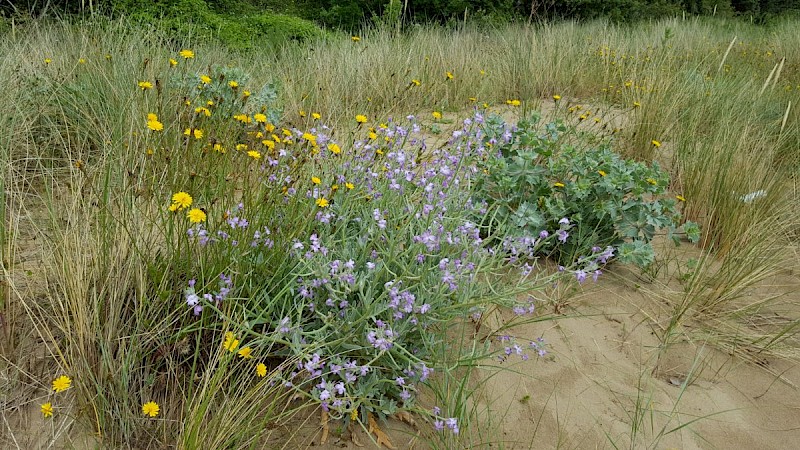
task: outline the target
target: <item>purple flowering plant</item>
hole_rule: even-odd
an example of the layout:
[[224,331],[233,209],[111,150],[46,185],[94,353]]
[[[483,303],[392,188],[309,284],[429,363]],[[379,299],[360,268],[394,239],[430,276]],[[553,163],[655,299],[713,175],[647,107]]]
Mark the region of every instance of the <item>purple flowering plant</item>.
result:
[[[449,330],[493,307],[507,307],[520,316],[535,314],[531,300],[516,300],[566,277],[582,280],[599,276],[599,268],[613,256],[613,248],[598,249],[561,272],[546,273],[536,267],[536,260],[543,250],[568,245],[573,237],[575,221],[565,216],[528,234],[508,233],[509,227],[486,227],[480,222],[494,210],[479,188],[486,185],[483,160],[493,159],[496,148],[488,145],[479,112],[455,129],[445,145],[429,149],[415,117],[395,120],[344,137],[318,121],[307,129],[270,127],[261,121],[242,122],[221,135],[247,149],[259,148],[260,160],[232,150],[228,162],[198,161],[238,173],[247,190],[223,177],[194,177],[196,201],[208,204],[208,221],[187,226],[184,233],[166,233],[177,244],[173,247],[187,272],[181,291],[180,307],[187,311],[185,333],[194,332],[197,320],[219,330],[233,327],[242,347],[251,347],[253,356],[294,362],[275,381],[317,403],[333,418],[348,423],[368,413],[383,417],[401,410],[428,411],[417,405],[418,394],[435,373],[453,369],[443,362],[455,349],[446,337]],[[470,354],[466,360],[505,354],[504,346],[480,346],[480,355]],[[427,416],[456,435],[459,429],[454,418]],[[501,273],[518,273],[517,277],[497,277]]]

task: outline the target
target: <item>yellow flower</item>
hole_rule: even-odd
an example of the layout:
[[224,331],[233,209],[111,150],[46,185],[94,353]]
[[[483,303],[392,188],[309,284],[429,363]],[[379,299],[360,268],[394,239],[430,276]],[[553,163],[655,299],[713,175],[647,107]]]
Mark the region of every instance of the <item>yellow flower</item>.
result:
[[411,81],[411,85],[418,86],[422,85],[421,84],[421,81],[417,79],[412,79]]
[[598,174],[599,174],[604,177],[608,174],[606,172],[602,170],[598,170]]
[[321,115],[319,113],[313,112],[312,112],[311,117],[312,115],[312,119],[316,120],[320,120],[321,119]]
[[184,49],[179,52],[179,55],[185,59],[190,59],[195,57],[195,55],[193,51],[189,49]]
[[366,123],[368,119],[367,118],[365,115],[356,115],[355,119],[357,123]]
[[147,81],[139,81],[137,86],[143,90],[145,90],[152,89],[153,85],[151,82]]
[[454,79],[454,75],[449,71],[447,71],[445,75],[446,76],[446,80],[450,80]]
[[256,370],[258,377],[262,377],[266,376],[267,372],[266,364],[260,363],[256,366]]
[[156,119],[152,119],[154,120],[148,120],[147,125],[147,126],[150,130],[157,131],[162,131],[164,127],[162,123]]
[[251,97],[251,92],[247,90],[244,90],[242,95],[244,100],[245,99],[248,98],[250,95]]
[[86,63],[86,59],[84,58],[79,58],[78,63],[80,64],[84,64]]
[[306,112],[304,110],[300,110],[298,113],[300,117],[306,117]]
[[235,352],[239,344],[239,340],[235,338],[234,333],[230,332],[225,332],[225,338],[223,343],[223,347],[227,350],[231,352]]
[[354,184],[350,182],[346,182],[345,185],[345,187],[349,190],[351,190],[355,188]]
[[335,143],[329,143],[327,147],[330,152],[337,155],[341,153],[341,148]]
[[238,151],[244,151],[248,149],[248,148],[247,144],[239,143],[240,144],[236,144],[235,149]]
[[324,208],[328,206],[329,204],[328,200],[323,197],[320,198],[315,201],[316,205],[322,208]]
[[226,151],[224,147],[219,143],[215,143],[213,146],[213,150],[218,152],[221,153],[225,153]]
[[193,223],[200,223],[206,221],[207,217],[205,212],[198,208],[192,208],[187,214],[187,218]]
[[42,413],[45,418],[52,417],[53,413],[53,408],[51,403],[49,402],[48,402],[41,405],[40,409]]
[[321,179],[319,177],[313,176],[311,178],[312,183],[317,185],[321,184]]
[[182,210],[190,207],[193,201],[192,197],[188,193],[181,191],[173,194],[172,199],[172,204],[170,208],[171,211]]
[[482,68],[479,72],[480,75],[483,76],[486,74],[485,70],[482,70]]
[[435,112],[432,112],[432,115],[435,120],[439,120],[443,117],[442,116],[441,112],[437,111],[433,111]]
[[554,185],[554,187],[565,187],[565,184],[564,184],[560,182],[555,182]]
[[369,135],[369,139],[373,140],[377,139],[378,134],[373,131],[370,131]]
[[358,42],[362,39],[358,36],[352,36],[351,39],[354,42]]
[[310,133],[307,132],[302,135],[302,139],[303,139],[316,145],[316,141],[317,137],[314,135]]
[[72,380],[66,375],[62,375],[54,380],[52,383],[52,387],[55,392],[59,393],[68,389],[71,385]]
[[471,102],[475,102],[477,101],[477,97],[470,97],[467,99]]
[[256,122],[261,123],[266,123],[267,119],[266,115],[264,114],[258,113],[253,116],[253,117]]
[[676,195],[675,198],[680,201],[683,202],[687,201],[686,200],[686,198],[681,195]]
[[207,75],[200,75],[200,81],[204,84],[208,84],[211,82],[211,78]]
[[197,140],[202,139],[204,133],[203,130],[199,129],[191,129],[187,128],[184,132],[184,135],[188,136],[192,136]]
[[228,82],[229,87],[230,87],[233,89],[237,89],[239,86],[238,82],[233,80]]
[[652,140],[651,143],[653,146],[657,148],[661,146],[661,144],[660,142],[656,140]]
[[242,347],[238,352],[238,354],[241,358],[246,359],[251,359],[252,357],[252,348],[248,346],[244,347]]
[[170,66],[173,67],[177,66],[178,63],[176,59],[170,58],[169,61]]
[[199,114],[201,113],[207,117],[209,117],[211,116],[211,112],[208,108],[204,107],[197,107],[196,109],[195,107],[195,112]]
[[640,102],[636,101],[638,102],[634,102],[633,105],[634,108],[637,108],[641,106]]
[[160,408],[156,402],[150,401],[143,404],[142,407],[142,413],[147,416],[151,417],[155,417],[159,414]]
[[265,140],[262,140],[262,144],[266,146],[269,150],[274,150],[275,146],[275,142],[271,140]]
[[262,156],[260,152],[253,150],[251,150],[247,152],[248,156],[256,160],[260,159]]
[[651,178],[647,178],[646,181],[648,183],[652,185],[657,185],[657,181],[655,179]]
[[521,104],[520,100],[516,99],[512,99],[514,100],[507,100],[506,102],[508,105],[516,107],[521,105]]
[[554,96],[552,97],[554,101],[557,101],[561,99],[561,96],[557,94],[556,95],[552,95]]
[[243,114],[237,114],[233,116],[234,120],[238,121],[245,124],[250,122],[251,124],[252,120],[249,115]]
[[50,64],[52,61],[53,60],[49,58],[45,58],[44,61],[45,64]]

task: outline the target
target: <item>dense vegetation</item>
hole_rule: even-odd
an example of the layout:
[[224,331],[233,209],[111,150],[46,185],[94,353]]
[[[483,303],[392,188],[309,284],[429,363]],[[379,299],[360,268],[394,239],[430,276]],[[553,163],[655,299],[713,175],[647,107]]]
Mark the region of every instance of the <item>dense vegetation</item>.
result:
[[566,19],[589,20],[603,18],[616,22],[631,22],[687,14],[731,17],[738,16],[760,23],[800,11],[800,0],[732,0],[721,2],[710,0],[504,0],[321,0],[243,0],[68,0],[56,6],[35,0],[0,3],[0,31],[7,26],[8,20],[23,21],[32,16],[55,16],[97,14],[113,17],[126,17],[143,24],[157,24],[158,28],[171,31],[175,35],[217,39],[232,48],[245,49],[267,46],[275,47],[286,41],[305,41],[323,37],[326,30],[342,30],[353,33],[365,26],[385,26],[400,27],[423,23],[454,24],[467,21],[486,26],[497,26],[513,22],[537,22]]

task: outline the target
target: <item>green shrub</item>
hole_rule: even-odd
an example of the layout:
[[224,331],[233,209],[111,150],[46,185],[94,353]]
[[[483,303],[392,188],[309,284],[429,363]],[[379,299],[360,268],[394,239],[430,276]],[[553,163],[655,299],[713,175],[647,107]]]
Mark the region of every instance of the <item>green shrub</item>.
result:
[[[610,149],[607,143],[598,147],[583,148],[584,140],[576,139],[578,146],[572,145],[566,136],[576,136],[575,131],[556,121],[537,128],[538,117],[521,121],[513,128],[497,116],[490,116],[485,123],[484,143],[496,153],[496,157],[487,159],[484,169],[488,174],[482,189],[488,202],[497,208],[496,221],[509,225],[522,235],[537,236],[541,230],[555,229],[566,220],[570,224],[569,239],[561,247],[546,246],[541,250],[565,264],[598,252],[597,248],[616,247],[621,260],[646,266],[654,259],[649,242],[659,230],[665,229],[673,237],[680,219],[676,198],[667,196],[668,176],[655,162],[651,165],[624,159]],[[693,241],[699,239],[699,231],[695,224],[687,224],[684,229]]]

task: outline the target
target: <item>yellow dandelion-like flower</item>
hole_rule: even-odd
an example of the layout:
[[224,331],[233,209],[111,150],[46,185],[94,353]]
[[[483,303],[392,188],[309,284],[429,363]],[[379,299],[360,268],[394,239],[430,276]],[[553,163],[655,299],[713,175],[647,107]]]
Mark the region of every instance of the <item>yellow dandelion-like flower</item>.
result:
[[633,107],[636,108],[641,107],[641,103],[637,101],[633,103]]
[[360,124],[366,123],[368,120],[367,116],[363,115],[356,115],[355,118],[356,122]]
[[651,178],[647,178],[646,181],[648,183],[652,185],[657,185],[657,181],[655,179]]
[[212,113],[211,112],[208,108],[204,107],[198,107],[194,109],[196,113],[205,115],[206,117],[210,117]]
[[55,392],[59,393],[66,390],[70,388],[72,380],[67,375],[62,375],[54,380],[52,383],[52,387]]
[[561,96],[557,94],[556,95],[552,95],[554,96],[552,97],[554,101],[559,101],[561,98]]
[[78,63],[80,64],[84,64],[86,63],[86,59],[84,58],[79,58]]
[[49,58],[45,58],[44,61],[45,64],[50,64],[52,61],[53,60]]
[[228,82],[228,86],[232,88],[233,89],[237,89],[239,86],[238,82],[233,80]]
[[237,144],[236,143],[235,149],[238,151],[246,151],[248,148],[247,144],[241,143]]
[[565,184],[560,182],[555,182],[554,185],[554,187],[558,187],[561,188],[565,187]]
[[247,152],[247,155],[255,160],[257,160],[261,158],[262,156],[260,152],[253,150],[251,150]]
[[200,75],[200,81],[204,84],[208,84],[211,82],[211,78],[207,75]]
[[170,57],[169,62],[170,67],[174,67],[177,66],[178,62],[178,61]]
[[316,144],[316,139],[318,138],[314,135],[310,133],[307,132],[302,135],[302,139],[312,143],[312,144]]
[[437,111],[433,111],[432,114],[432,115],[435,120],[439,120],[442,119],[442,115],[441,112]]
[[322,208],[324,208],[328,206],[329,204],[328,200],[323,197],[320,198],[315,201],[316,205]]
[[368,136],[370,140],[373,140],[377,139],[378,136],[376,132],[372,131],[371,130]]
[[332,153],[337,155],[341,153],[341,148],[335,143],[331,143],[327,145],[328,150]]
[[152,418],[157,416],[161,410],[159,406],[156,402],[150,401],[142,404],[142,412],[143,414]]
[[53,415],[53,408],[51,403],[47,401],[47,403],[42,404],[40,408],[41,412],[45,418],[52,417]]
[[257,113],[258,114],[254,114],[253,119],[258,123],[265,123],[267,122],[267,118],[265,114]]
[[319,177],[313,176],[311,178],[312,183],[317,185],[321,184],[321,179]]
[[147,126],[150,130],[155,131],[162,131],[164,127],[163,123],[162,123],[156,119],[152,119],[147,121]]
[[137,86],[143,90],[145,90],[152,89],[153,85],[150,81],[139,81]]
[[473,103],[477,101],[477,97],[469,97],[468,100]]
[[352,36],[351,39],[354,42],[358,42],[362,39],[358,36]]
[[598,170],[597,172],[603,177],[604,177],[608,174],[606,172],[602,170]]
[[178,210],[182,210],[190,207],[193,201],[192,197],[188,193],[181,191],[173,194],[172,199],[172,203],[171,210],[175,211]]
[[184,49],[179,52],[179,55],[185,59],[191,59],[195,57],[195,53],[191,50],[189,49]]
[[262,141],[262,144],[266,146],[269,150],[274,150],[275,146],[275,142],[274,141],[265,139],[265,140]]
[[516,107],[521,105],[521,104],[520,100],[516,99],[511,99],[506,101],[506,104]]
[[243,99],[245,99],[251,96],[251,92],[247,90],[244,90],[242,94]]
[[207,218],[206,213],[202,210],[198,208],[194,208],[187,212],[187,218],[193,223],[198,223],[205,222]]
[[349,190],[351,190],[355,188],[354,184],[350,182],[346,182],[345,185],[345,187]]
[[213,146],[213,150],[220,153],[225,153],[226,151],[222,144],[218,143],[215,143]]
[[261,363],[259,363],[256,367],[256,372],[259,377],[263,377],[266,376],[267,372],[267,368],[265,364]]
[[251,359],[252,357],[252,348],[248,346],[244,347],[242,347],[238,352],[238,356],[242,358],[243,359]]
[[447,71],[445,75],[446,76],[446,80],[453,80],[454,78],[453,72]]
[[686,198],[681,195],[676,195],[675,198],[680,201],[682,202],[686,202]]
[[421,81],[417,79],[412,79],[410,84],[414,86],[419,86],[421,85]]
[[659,148],[661,145],[660,141],[656,140],[652,140],[651,143],[654,147]]
[[320,120],[321,118],[321,114],[314,112],[312,112],[311,117],[315,120]]
[[223,348],[231,352],[235,352],[239,344],[239,340],[235,338],[234,333],[230,332],[225,332],[225,338],[223,344]]

